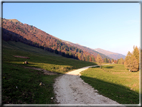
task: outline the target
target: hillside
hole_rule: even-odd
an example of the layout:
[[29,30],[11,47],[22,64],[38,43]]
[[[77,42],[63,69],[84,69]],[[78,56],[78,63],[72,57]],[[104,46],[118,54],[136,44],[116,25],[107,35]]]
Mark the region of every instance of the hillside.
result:
[[73,46],[81,49],[90,53],[91,54],[95,55],[96,57],[99,53],[103,59],[105,58],[112,59],[110,57],[106,56],[106,55],[96,51],[90,48],[83,46],[79,44],[72,43],[67,41],[63,41],[66,42],[68,44],[69,44]]
[[[54,53],[61,55],[68,58],[72,58],[80,60],[94,62],[98,53],[94,52],[90,52],[85,49],[84,48],[80,46],[77,47],[67,43],[45,32],[31,25],[25,24],[24,24],[20,22],[16,19],[3,19],[2,34],[2,39],[6,41],[10,41],[21,42],[27,44],[31,46],[37,47],[51,52]],[[101,56],[104,58],[107,57],[102,54]]]
[[17,22],[22,23],[16,19],[8,19],[8,20],[16,23]]
[[111,58],[116,60],[122,58],[123,58],[124,60],[125,56],[121,54],[108,51],[103,49],[97,48],[98,49],[94,49],[94,50],[99,52]]
[[[2,41],[2,77],[2,99],[2,103],[5,104],[52,104],[56,103],[51,97],[55,98],[55,96],[53,86],[55,79],[59,76],[71,70],[79,68],[86,66],[95,65],[95,63],[91,62],[82,61],[63,57],[54,53],[52,53],[36,47],[30,46],[20,42],[10,41]],[[28,64],[24,64],[23,61],[28,61]],[[46,85],[38,85],[42,82],[42,83]],[[24,57],[15,57],[17,56],[24,56]],[[28,57],[28,59],[24,58],[25,57]]]

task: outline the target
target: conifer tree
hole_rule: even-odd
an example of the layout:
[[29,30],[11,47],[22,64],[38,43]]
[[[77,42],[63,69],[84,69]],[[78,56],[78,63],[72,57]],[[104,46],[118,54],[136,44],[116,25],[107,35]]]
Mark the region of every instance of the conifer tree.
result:
[[[139,65],[139,50],[137,46],[135,47],[134,45],[133,50],[134,48],[133,53],[133,54],[135,57],[137,61],[138,65]],[[138,67],[139,67],[140,66],[138,66]]]
[[125,56],[125,61],[124,66],[128,69],[130,70],[131,66],[131,57],[132,55],[129,50],[126,57]]
[[98,53],[96,60],[97,62],[100,66],[101,69],[101,65],[103,61],[100,55]]
[[112,64],[114,61],[114,59],[112,59],[111,62]]
[[108,62],[106,57],[104,60],[105,64],[106,63]]
[[131,57],[131,65],[130,70],[133,71],[138,71],[139,65],[135,56],[133,54]]
[[139,64],[134,54],[133,54],[129,52],[128,52],[127,56],[125,58],[125,62],[124,63],[125,67],[131,71],[138,71],[139,67]]
[[118,64],[124,64],[124,60],[125,59],[121,58],[118,60]]

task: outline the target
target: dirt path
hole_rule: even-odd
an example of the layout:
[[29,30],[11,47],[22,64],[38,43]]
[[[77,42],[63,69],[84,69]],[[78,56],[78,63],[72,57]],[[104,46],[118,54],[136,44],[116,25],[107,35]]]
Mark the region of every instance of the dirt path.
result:
[[66,75],[63,75],[57,78],[54,85],[54,91],[56,95],[56,101],[60,104],[120,104],[108,98],[98,94],[97,92],[99,91],[95,90],[94,89],[94,88],[83,81],[80,77],[80,72],[89,68],[90,67],[95,67],[98,65],[93,65],[95,66],[90,66],[81,68],[76,70],[74,70],[65,74]]

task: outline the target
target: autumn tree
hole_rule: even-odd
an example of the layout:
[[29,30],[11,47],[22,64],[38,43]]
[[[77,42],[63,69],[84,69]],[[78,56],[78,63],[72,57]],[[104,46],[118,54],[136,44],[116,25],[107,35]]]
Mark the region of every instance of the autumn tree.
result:
[[139,67],[139,64],[134,54],[130,53],[130,50],[125,58],[124,66],[131,71],[138,71]]
[[88,63],[89,61],[90,56],[88,54],[87,59]]
[[105,63],[108,63],[109,61],[106,57],[104,60]]
[[131,64],[131,57],[132,55],[130,51],[128,51],[127,56],[125,58],[124,66],[128,69],[130,70]]
[[121,58],[119,59],[118,59],[117,63],[120,64],[124,64],[124,60],[125,59]]
[[114,63],[117,63],[117,60],[114,60]]
[[114,59],[113,60],[112,58],[111,63],[114,63]]
[[95,58],[93,57],[92,56],[92,61],[95,62]]
[[134,48],[133,53],[133,54],[137,61],[138,65],[139,68],[139,50],[137,46],[135,47],[134,45],[133,50]]
[[92,56],[91,55],[92,62],[95,62],[95,58]]
[[135,56],[133,54],[131,57],[131,65],[130,70],[133,71],[138,71],[139,67],[139,65]]
[[108,59],[108,63],[110,63],[110,59]]
[[78,59],[81,60],[81,53],[78,54]]
[[90,55],[89,60],[91,63],[92,61],[92,57]]
[[97,62],[100,66],[101,69],[101,65],[103,61],[100,55],[98,53],[96,60]]

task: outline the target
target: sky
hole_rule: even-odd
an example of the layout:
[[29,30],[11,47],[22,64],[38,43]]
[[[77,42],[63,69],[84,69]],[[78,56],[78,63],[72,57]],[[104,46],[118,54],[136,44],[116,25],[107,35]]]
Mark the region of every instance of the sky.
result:
[[138,3],[3,3],[3,18],[10,19],[16,19],[23,23],[29,24],[34,26],[62,40],[69,41],[73,43],[75,43],[94,49],[99,48],[118,53],[125,55],[127,55],[128,51],[132,52],[133,50],[133,46],[137,46],[140,47],[140,4]]

